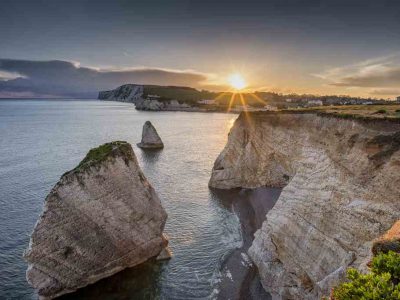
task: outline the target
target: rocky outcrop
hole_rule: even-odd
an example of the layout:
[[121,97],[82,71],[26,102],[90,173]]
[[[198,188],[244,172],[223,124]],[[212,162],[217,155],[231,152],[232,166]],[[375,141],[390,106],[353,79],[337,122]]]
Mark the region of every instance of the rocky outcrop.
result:
[[151,111],[184,111],[199,110],[197,109],[192,107],[186,103],[180,103],[179,101],[175,100],[165,100],[161,101],[155,100],[150,100],[141,98],[136,101],[135,104],[136,109],[140,110]]
[[129,84],[125,84],[113,90],[99,92],[98,99],[103,100],[112,101],[127,102],[135,104],[135,108],[138,110],[153,111],[208,111],[205,109],[201,109],[197,107],[193,107],[187,103],[180,101],[172,99],[168,100],[164,99],[165,100],[148,99],[144,94],[144,85]]
[[33,231],[29,246],[24,255],[28,263],[27,280],[36,289],[42,298],[50,299],[88,285],[118,272],[128,267],[132,267],[160,254],[168,242],[163,235],[163,231],[167,216],[154,190],[141,171],[131,146],[125,142],[112,142],[91,150],[76,168],[64,174],[46,198],[44,209]]
[[134,103],[143,96],[143,85],[129,84],[125,84],[113,90],[99,92],[98,99],[103,100],[114,101],[125,102]]
[[372,242],[391,227],[400,218],[400,127],[399,123],[380,120],[363,121],[324,116],[309,112],[301,113],[279,112],[275,113],[253,113],[241,114],[230,132],[227,145],[216,161],[209,184],[215,188],[254,187],[263,186],[284,187],[276,205],[268,213],[262,227],[255,235],[255,239],[248,253],[258,268],[264,288],[278,299],[317,299],[329,293],[329,289],[343,279],[346,268],[351,266],[364,271],[370,258]]
[[138,147],[146,149],[159,149],[164,147],[164,145],[155,128],[150,121],[146,121],[144,125],[143,124],[142,137],[141,142],[137,144]]

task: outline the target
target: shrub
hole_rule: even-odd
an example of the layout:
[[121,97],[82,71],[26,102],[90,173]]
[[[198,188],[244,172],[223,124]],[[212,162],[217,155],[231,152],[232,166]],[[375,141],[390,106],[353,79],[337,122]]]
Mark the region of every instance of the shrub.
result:
[[382,274],[389,273],[391,276],[392,282],[393,280],[396,284],[399,283],[400,277],[400,256],[399,254],[392,251],[389,251],[387,254],[383,253],[377,255],[372,261],[371,268],[372,272],[379,275]]
[[400,253],[400,240],[397,238],[389,240],[386,239],[383,239],[375,241],[372,247],[372,252],[374,256],[382,252],[384,253],[388,253],[389,251],[393,251],[399,253]]
[[387,112],[387,110],[383,109],[379,109],[379,110],[375,112],[378,114],[386,114]]
[[400,286],[399,282],[400,274],[400,254],[390,251],[387,253],[380,253],[373,258],[371,265],[371,273],[367,274],[361,274],[356,269],[350,268],[347,272],[347,277],[348,281],[341,284],[332,290],[331,300],[376,300],[381,299],[396,300],[400,299]]

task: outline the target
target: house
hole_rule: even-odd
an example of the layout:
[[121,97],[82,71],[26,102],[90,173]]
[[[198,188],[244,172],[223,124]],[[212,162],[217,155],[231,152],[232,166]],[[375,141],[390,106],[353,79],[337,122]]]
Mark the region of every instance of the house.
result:
[[196,103],[200,104],[204,104],[209,105],[215,104],[215,100],[205,99],[201,100],[200,100]]
[[275,106],[271,105],[265,105],[263,110],[270,111],[276,111],[279,109]]
[[322,106],[323,104],[322,100],[308,100],[308,103],[307,101],[308,106]]

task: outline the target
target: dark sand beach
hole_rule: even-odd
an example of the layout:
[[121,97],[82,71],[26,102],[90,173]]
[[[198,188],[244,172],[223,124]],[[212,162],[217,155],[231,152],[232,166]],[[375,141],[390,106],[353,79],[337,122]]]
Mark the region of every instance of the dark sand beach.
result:
[[271,296],[262,288],[256,268],[248,257],[247,252],[253,241],[255,232],[260,228],[268,211],[273,207],[280,195],[282,189],[276,188],[271,188],[261,187],[263,188],[252,189],[214,190],[212,190],[225,206],[231,209],[238,215],[241,225],[243,243],[241,247],[236,249],[224,258],[221,268],[222,278],[219,287],[218,299],[271,299]]

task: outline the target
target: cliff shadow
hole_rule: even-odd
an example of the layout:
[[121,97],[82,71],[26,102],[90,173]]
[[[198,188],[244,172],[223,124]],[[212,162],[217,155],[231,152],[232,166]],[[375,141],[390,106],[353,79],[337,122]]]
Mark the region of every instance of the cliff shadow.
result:
[[136,299],[160,299],[160,280],[163,269],[164,262],[155,261],[155,259],[150,260],[132,268],[126,269],[110,277],[106,278],[88,286],[80,289],[75,292],[61,296],[57,300],[96,300],[101,299],[105,300]]
[[[282,188],[273,188],[262,187],[253,189],[245,189],[239,188],[226,190],[210,188],[211,198],[230,211],[234,211],[238,216],[240,221],[242,234],[243,243],[241,247],[233,250],[224,260],[221,266],[221,272],[223,275],[219,284],[219,293],[217,299],[233,299],[266,300],[272,299],[270,294],[262,288],[259,276],[256,267],[250,263],[247,252],[254,239],[254,234],[262,225],[269,210],[273,208],[281,193]],[[225,274],[231,274],[229,277]]]
[[157,163],[160,159],[163,153],[163,149],[145,149],[137,148],[139,149],[135,152],[138,153],[140,155],[144,164],[151,166]]
[[260,188],[248,189],[238,188],[226,190],[220,189],[210,188],[210,192],[214,200],[230,211],[234,211],[238,216],[242,225],[242,229],[246,232],[243,233],[253,234],[257,229],[261,228],[262,223],[265,219],[266,214],[273,208],[279,197],[282,190],[281,188],[259,187]]

